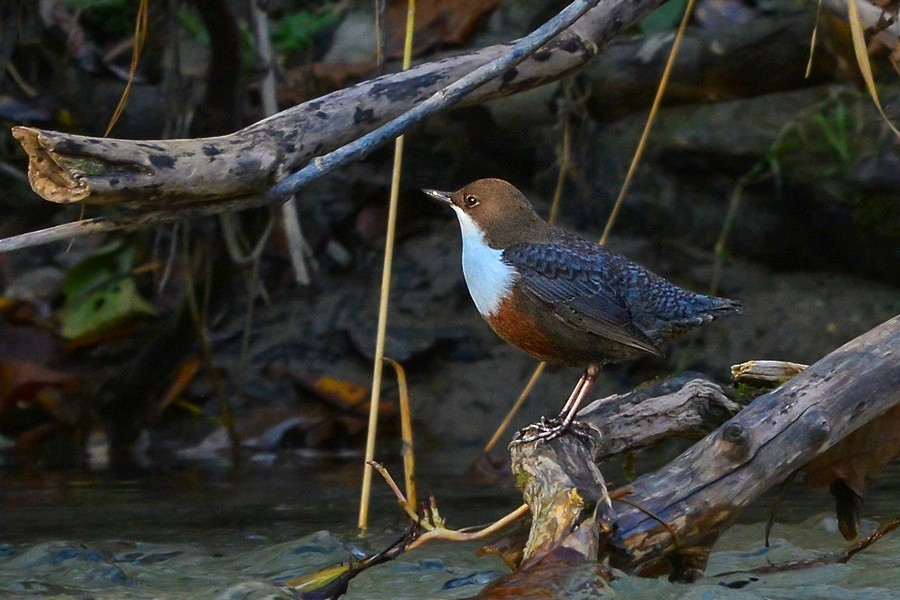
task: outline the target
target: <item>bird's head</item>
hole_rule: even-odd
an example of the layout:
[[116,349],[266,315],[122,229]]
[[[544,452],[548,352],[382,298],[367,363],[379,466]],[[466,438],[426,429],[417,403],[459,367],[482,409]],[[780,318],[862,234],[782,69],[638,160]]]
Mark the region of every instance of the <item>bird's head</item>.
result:
[[454,210],[459,220],[463,236],[482,236],[485,242],[493,248],[501,249],[517,243],[529,241],[538,241],[535,236],[543,233],[548,226],[535,212],[532,206],[523,193],[507,181],[499,179],[479,179],[454,192],[446,192],[428,189],[422,190],[429,196],[450,205]]

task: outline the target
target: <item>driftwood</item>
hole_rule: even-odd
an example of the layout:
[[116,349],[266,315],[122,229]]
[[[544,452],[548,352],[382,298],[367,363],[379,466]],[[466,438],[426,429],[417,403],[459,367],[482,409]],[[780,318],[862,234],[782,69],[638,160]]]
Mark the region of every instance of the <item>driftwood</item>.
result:
[[694,373],[685,373],[676,377],[623,394],[597,400],[579,411],[579,420],[592,426],[597,431],[595,462],[600,462],[627,451],[639,450],[650,446],[666,438],[677,437],[688,439],[699,439],[712,431],[740,410],[740,406],[726,397],[719,386]]
[[[299,105],[226,136],[198,139],[136,141],[80,136],[26,127],[14,127],[13,134],[29,155],[29,179],[34,190],[45,199],[58,203],[125,204],[146,211],[167,212],[140,217],[94,219],[90,226],[64,228],[59,235],[36,232],[35,238],[0,240],[0,251],[91,233],[234,210],[286,200],[288,195],[267,193],[286,176],[311,161],[324,162],[322,156],[400,117],[433,96],[437,101],[457,81],[481,67],[504,56],[513,48],[507,43],[422,64],[405,71],[376,78]],[[582,67],[604,44],[661,4],[662,0],[607,0],[592,9],[518,65],[468,94],[461,102],[469,105],[530,89],[565,76]],[[363,145],[363,155],[392,140],[400,131],[391,131]],[[421,121],[424,115],[404,123],[405,131]],[[436,103],[446,109],[452,102]],[[586,2],[579,0],[565,10]]]
[[[521,555],[517,552],[514,562],[526,565],[542,558],[560,546],[577,551],[589,560],[596,560],[599,547],[597,533],[603,538],[611,532],[611,524],[614,517],[603,477],[595,465],[624,452],[646,448],[665,438],[675,436],[699,440],[739,411],[740,406],[726,397],[719,386],[693,373],[685,374],[626,393],[597,400],[579,412],[579,420],[591,426],[596,434],[589,438],[565,436],[551,444],[516,444],[511,446],[512,463],[518,466],[517,480],[523,483],[523,494],[532,511],[534,527]],[[575,455],[579,461],[574,467],[567,463]]]
[[[572,525],[595,518],[607,494],[594,460],[604,442],[597,429],[587,441],[570,435],[544,444],[512,446],[513,471],[528,493],[525,500],[535,503],[534,520],[527,548],[546,554],[558,546],[589,551],[589,558],[606,535],[610,518],[615,528],[607,544],[599,549],[598,558],[609,557],[612,565],[630,572],[649,574],[670,571],[673,580],[694,580],[702,574],[713,543],[745,506],[861,426],[900,405],[900,315],[839,348],[775,390],[756,398],[752,403],[660,471],[640,477],[628,489],[628,495],[613,504],[615,512],[592,532],[594,537],[585,539],[585,530],[578,528],[577,545],[569,539],[571,531],[541,520],[565,515]],[[594,421],[604,412],[608,422],[615,422],[622,407],[609,403],[589,406]],[[532,482],[535,473],[551,474],[555,481]],[[580,500],[581,512],[572,515],[571,495]],[[551,504],[555,501],[564,503],[558,509]]]

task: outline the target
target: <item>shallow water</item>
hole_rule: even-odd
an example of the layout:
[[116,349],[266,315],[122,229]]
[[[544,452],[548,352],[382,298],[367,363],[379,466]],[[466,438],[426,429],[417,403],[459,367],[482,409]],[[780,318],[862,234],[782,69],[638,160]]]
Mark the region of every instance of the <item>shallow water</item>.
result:
[[[83,598],[288,598],[293,596],[278,584],[324,567],[380,550],[397,537],[405,525],[388,491],[376,481],[370,536],[356,536],[359,468],[358,460],[318,460],[299,464],[249,465],[235,470],[206,465],[158,470],[134,480],[116,480],[101,474],[4,474],[0,494],[3,517],[0,544],[0,597]],[[825,491],[810,491],[797,484],[783,505],[768,549],[762,540],[769,497],[745,512],[742,520],[721,538],[711,558],[706,578],[693,586],[622,576],[610,585],[617,597],[633,599],[780,598],[900,598],[900,535],[894,532],[844,565],[833,565],[767,575],[719,574],[799,559],[813,559],[846,547],[830,514],[831,503]],[[478,544],[433,543],[392,562],[372,568],[351,582],[348,598],[458,598],[470,596],[507,570],[497,558],[474,556]],[[458,476],[446,474],[463,461],[452,459],[445,465],[426,466],[419,474],[421,488],[433,491],[451,527],[490,521],[515,507],[520,500],[514,492],[474,490]],[[875,527],[874,518],[900,513],[900,469],[895,464],[873,489],[865,511],[867,531]]]

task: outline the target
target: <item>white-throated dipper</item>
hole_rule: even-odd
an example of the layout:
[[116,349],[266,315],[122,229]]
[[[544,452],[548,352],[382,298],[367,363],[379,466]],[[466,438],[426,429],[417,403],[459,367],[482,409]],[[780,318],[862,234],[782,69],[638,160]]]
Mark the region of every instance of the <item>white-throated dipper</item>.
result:
[[478,311],[501,338],[535,358],[552,364],[584,367],[585,371],[556,420],[547,423],[539,434],[520,441],[551,439],[567,431],[592,387],[603,364],[632,359],[644,353],[660,354],[659,345],[691,328],[724,315],[740,312],[742,304],[733,300],[696,294],[678,287],[628,259],[541,219],[522,192],[506,181],[498,179],[480,179],[454,192],[423,190],[427,195],[450,204],[459,219],[463,241],[462,262],[466,283]]

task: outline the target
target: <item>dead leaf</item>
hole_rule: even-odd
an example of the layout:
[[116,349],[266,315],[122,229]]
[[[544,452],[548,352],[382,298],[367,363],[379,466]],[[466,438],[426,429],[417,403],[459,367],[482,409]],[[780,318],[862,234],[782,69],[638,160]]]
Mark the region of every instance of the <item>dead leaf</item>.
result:
[[899,139],[900,132],[884,112],[877,91],[869,58],[865,35],[860,19],[859,10],[855,0],[847,0],[847,9],[854,51],[861,73],[867,89],[875,105],[884,121]]
[[[413,55],[417,55],[439,46],[462,46],[476,32],[485,19],[499,4],[499,0],[418,0],[416,4]],[[407,15],[407,2],[396,0],[388,3],[386,10],[387,56],[394,58],[402,57]]]
[[199,371],[202,363],[198,357],[192,356],[183,362],[177,370],[171,384],[159,402],[158,412],[161,413],[181,395],[182,395],[194,379]]
[[81,385],[80,379],[74,375],[50,369],[34,362],[17,360],[0,360],[0,415],[12,410],[20,403],[41,405],[58,419],[69,422],[72,420],[72,416],[61,401],[61,395],[75,392]]
[[[350,381],[325,374],[306,372],[299,373],[286,371],[284,373],[305,390],[312,393],[333,406],[350,411],[354,415],[368,415],[370,388]],[[397,401],[382,398],[379,404],[379,416],[383,418],[392,416],[397,414]]]
[[326,375],[323,375],[315,379],[312,386],[316,393],[322,397],[348,407],[357,407],[365,401],[369,394],[369,389],[365,387],[346,380],[340,379]]

